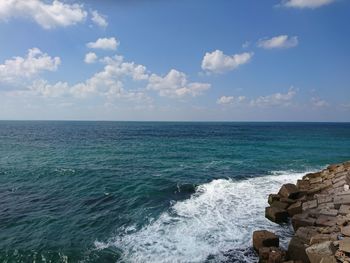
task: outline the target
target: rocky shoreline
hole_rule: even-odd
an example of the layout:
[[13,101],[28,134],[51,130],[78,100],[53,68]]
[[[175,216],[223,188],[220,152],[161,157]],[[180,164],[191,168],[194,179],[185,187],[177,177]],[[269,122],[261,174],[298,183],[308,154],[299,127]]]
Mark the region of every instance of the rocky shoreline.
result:
[[291,263],[334,263],[339,262],[350,263],[350,192],[349,188],[350,182],[350,161],[339,164],[331,165],[319,172],[307,174],[295,184],[284,184],[276,195],[275,193],[269,195],[268,200],[269,205],[265,210],[265,217],[276,223],[291,223],[295,232],[289,243],[287,251],[279,247],[279,237],[269,231],[263,230],[253,232],[253,246],[259,257],[259,262],[274,263],[286,262]]

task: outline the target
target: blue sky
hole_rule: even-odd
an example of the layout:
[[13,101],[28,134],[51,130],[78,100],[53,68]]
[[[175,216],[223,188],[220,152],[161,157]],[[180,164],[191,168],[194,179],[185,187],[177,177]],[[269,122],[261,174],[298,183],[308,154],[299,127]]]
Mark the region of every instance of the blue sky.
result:
[[0,119],[115,120],[254,121],[350,121],[350,2],[345,0],[251,0],[223,1],[159,0],[76,1],[0,0]]

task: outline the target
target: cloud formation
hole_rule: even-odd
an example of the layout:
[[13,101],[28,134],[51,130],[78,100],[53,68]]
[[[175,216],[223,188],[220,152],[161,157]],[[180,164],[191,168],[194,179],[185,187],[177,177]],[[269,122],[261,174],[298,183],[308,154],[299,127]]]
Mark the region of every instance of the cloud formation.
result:
[[323,6],[328,5],[336,1],[334,0],[285,0],[280,4],[283,6],[291,8],[298,8],[302,9],[305,8],[309,8],[313,9],[318,8]]
[[214,73],[223,73],[237,68],[241,65],[248,63],[251,59],[253,55],[253,53],[244,52],[244,53],[232,55],[226,55],[220,50],[216,50],[212,52],[207,52],[203,58],[201,66],[204,71]]
[[91,64],[96,62],[98,57],[97,56],[94,52],[90,52],[86,54],[84,60],[85,63],[90,64]]
[[24,78],[30,78],[35,76],[44,71],[56,71],[61,62],[60,57],[52,57],[47,54],[42,52],[39,48],[34,48],[30,49],[25,57],[21,57],[17,56],[12,58],[5,61],[4,64],[0,64],[0,81],[7,82],[15,82],[20,80]]
[[58,0],[54,0],[51,4],[38,0],[4,0],[0,2],[0,16],[2,20],[8,20],[11,18],[21,17],[28,18],[33,20],[42,27],[46,29],[51,29],[57,27],[65,27],[79,23],[84,21],[87,16],[87,12],[83,8],[82,4],[67,4],[62,2]]
[[217,100],[217,104],[224,105],[229,105],[241,103],[244,101],[245,101],[246,97],[244,96],[235,97],[233,96],[222,96]]
[[108,26],[108,22],[107,21],[106,16],[99,14],[98,11],[95,10],[91,12],[92,17],[91,20],[97,25],[104,28]]
[[258,41],[258,47],[264,48],[264,49],[289,48],[296,47],[298,44],[299,43],[298,38],[297,36],[290,37],[287,35],[282,35],[274,37],[273,37],[269,39],[262,39]]
[[109,38],[100,38],[95,41],[96,42],[91,42],[87,43],[87,47],[93,49],[113,50],[116,50],[120,43],[113,37]]
[[158,91],[160,96],[170,97],[175,98],[179,98],[189,96],[195,97],[202,94],[204,91],[209,89],[211,85],[207,83],[189,82],[185,73],[172,69],[168,74],[163,77],[159,76],[155,74],[152,74],[149,79],[149,83],[146,89]]
[[329,106],[329,103],[328,102],[317,97],[312,97],[311,100],[311,104],[315,107],[325,107]]
[[253,106],[263,107],[280,106],[290,106],[292,101],[296,94],[296,91],[292,86],[288,91],[287,93],[276,93],[269,95],[265,96],[261,96],[257,98],[250,101],[250,105]]

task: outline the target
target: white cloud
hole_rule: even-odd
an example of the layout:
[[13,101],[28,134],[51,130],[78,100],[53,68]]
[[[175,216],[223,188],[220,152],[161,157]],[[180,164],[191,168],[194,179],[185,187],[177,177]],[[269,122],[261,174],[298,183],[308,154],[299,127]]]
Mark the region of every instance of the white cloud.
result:
[[108,23],[106,19],[106,16],[99,14],[96,10],[91,12],[92,16],[91,20],[97,25],[101,27],[107,27],[108,25]]
[[329,106],[329,103],[328,102],[317,97],[312,97],[311,100],[312,105],[315,107],[325,107]]
[[269,95],[265,96],[261,96],[257,98],[250,101],[250,105],[253,106],[263,107],[280,106],[290,106],[292,102],[292,101],[296,94],[296,91],[292,86],[288,91],[287,93],[276,93]]
[[97,56],[94,52],[90,52],[86,54],[85,57],[84,62],[88,64],[91,64],[96,62],[98,57]]
[[224,96],[220,97],[217,101],[217,104],[224,105],[228,105],[242,103],[244,100],[245,102],[246,97],[244,96],[235,97],[231,96]]
[[57,82],[56,84],[52,85],[47,82],[48,81],[42,80],[36,80],[38,81],[34,81],[32,85],[30,86],[30,90],[34,92],[36,94],[45,97],[61,97],[65,95],[69,92],[69,87],[68,83],[64,82]]
[[5,61],[4,64],[0,64],[0,81],[10,82],[14,82],[20,79],[26,78],[30,78],[44,71],[56,71],[61,62],[60,57],[52,57],[47,54],[42,52],[39,48],[33,48],[28,50],[26,57],[21,57],[17,56]]
[[164,96],[169,97],[178,98],[186,96],[191,96],[195,97],[201,94],[206,90],[210,88],[210,84],[206,83],[188,82],[186,74],[185,74],[174,69],[171,69],[168,74],[163,77],[159,76],[155,74],[152,74],[149,79],[149,83],[146,89],[154,90],[159,92],[160,96]]
[[312,9],[327,5],[332,3],[336,1],[334,0],[284,0],[281,5],[287,7],[304,9],[302,8],[310,8]]
[[8,20],[15,17],[23,17],[32,19],[41,26],[46,29],[49,29],[61,26],[64,27],[76,24],[85,20],[87,13],[80,4],[67,4],[57,0],[55,0],[50,4],[43,1],[37,0],[2,0],[0,3],[0,16],[2,20]]
[[258,45],[260,47],[265,49],[284,48],[290,48],[294,47],[298,45],[298,37],[296,36],[290,37],[287,35],[282,35],[274,37],[273,37],[269,39],[263,39],[259,40]]
[[204,57],[202,61],[202,66],[201,64],[202,69],[208,72],[219,73],[221,73],[235,69],[241,65],[248,63],[251,59],[253,55],[253,53],[249,53],[247,52],[239,54],[231,55],[232,56],[226,55],[220,50],[216,50],[212,52],[211,53],[207,52]]
[[119,45],[119,41],[118,41],[113,37],[109,38],[100,38],[95,41],[96,42],[91,42],[87,43],[87,47],[89,48],[96,49],[113,50],[116,50]]

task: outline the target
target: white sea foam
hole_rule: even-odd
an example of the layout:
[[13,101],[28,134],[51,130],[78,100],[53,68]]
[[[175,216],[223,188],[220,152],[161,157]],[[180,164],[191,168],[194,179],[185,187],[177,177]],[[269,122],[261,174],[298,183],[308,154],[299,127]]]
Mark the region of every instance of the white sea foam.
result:
[[[188,200],[175,202],[168,211],[161,214],[159,218],[137,231],[125,235],[121,237],[117,237],[106,243],[100,242],[95,243],[96,247],[100,249],[113,246],[123,249],[123,261],[131,262],[204,262],[210,254],[220,258],[223,252],[244,248],[251,246],[252,231],[259,229],[268,229],[279,232],[287,229],[270,222],[264,216],[264,209],[267,204],[267,194],[276,192],[283,183],[294,182],[305,173],[278,172],[273,175],[238,181],[219,179],[199,186],[196,191]],[[245,258],[245,262],[252,262],[251,258]]]

